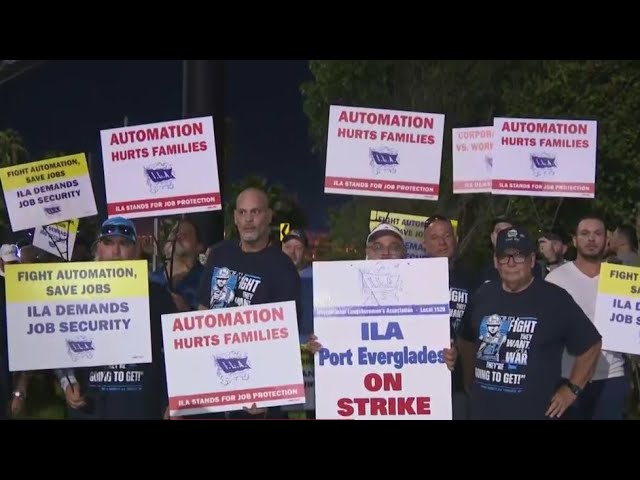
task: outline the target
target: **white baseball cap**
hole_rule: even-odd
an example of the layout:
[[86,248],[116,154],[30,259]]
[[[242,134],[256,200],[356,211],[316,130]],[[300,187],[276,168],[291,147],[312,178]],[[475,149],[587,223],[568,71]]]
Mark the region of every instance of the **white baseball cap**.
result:
[[0,256],[4,262],[20,262],[19,254],[19,250],[16,244],[3,244],[0,249]]
[[403,236],[399,229],[389,224],[385,223],[381,223],[373,229],[369,234],[367,238],[366,243],[368,244],[372,241],[381,236],[390,234],[397,236],[403,243],[404,241]]

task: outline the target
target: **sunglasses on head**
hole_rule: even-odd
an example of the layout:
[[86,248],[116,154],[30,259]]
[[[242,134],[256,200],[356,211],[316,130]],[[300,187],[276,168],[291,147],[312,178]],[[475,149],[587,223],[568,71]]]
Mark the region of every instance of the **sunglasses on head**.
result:
[[127,237],[135,238],[135,234],[134,230],[130,227],[122,225],[108,225],[101,228],[100,233],[101,236],[112,235],[116,234],[121,235]]
[[426,220],[424,225],[424,229],[426,229],[435,222],[438,221],[443,221],[450,222],[450,220],[446,217],[439,215],[435,215],[430,217]]

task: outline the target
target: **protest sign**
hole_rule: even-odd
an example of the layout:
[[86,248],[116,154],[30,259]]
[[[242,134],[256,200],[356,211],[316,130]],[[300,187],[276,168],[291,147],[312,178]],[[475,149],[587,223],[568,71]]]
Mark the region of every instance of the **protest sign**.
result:
[[438,200],[444,124],[444,115],[440,114],[361,108],[332,105],[330,109],[326,165],[325,193],[418,199]]
[[555,197],[595,198],[595,188],[597,137],[597,121],[532,119],[518,118],[494,118],[495,139],[493,145],[492,194]]
[[40,227],[35,229],[32,244],[34,246],[54,255],[58,256],[67,261],[71,259],[75,243],[76,235],[79,223],[79,219],[75,219]]
[[0,169],[0,175],[6,204],[12,228],[14,232],[68,220],[96,215],[97,211],[94,195],[84,153],[72,155],[23,164]]
[[214,129],[212,116],[101,130],[101,136],[108,215],[132,218],[149,217],[221,210],[221,201]]
[[[370,215],[369,230],[371,231],[382,222],[392,225],[399,229],[404,238],[406,253],[406,258],[423,258],[427,255],[423,246],[424,226],[429,216],[422,216],[388,212],[376,210],[371,210]],[[458,220],[451,220],[455,235],[457,236]]]
[[304,404],[283,406],[282,409],[286,411],[311,411],[315,409],[315,384],[314,361],[314,356],[307,346],[306,343],[309,339],[300,337],[301,345],[300,344],[302,366],[306,400]]
[[614,264],[602,263],[600,272],[594,324],[602,336],[602,350],[639,355],[640,351],[640,268]]
[[313,263],[315,332],[323,348],[315,355],[316,419],[452,419],[451,374],[444,361],[444,349],[450,347],[448,260],[444,258],[402,260],[317,262]]
[[492,126],[488,127],[456,128],[452,129],[452,138],[453,194],[491,192],[492,178],[493,149],[494,131]]
[[9,367],[11,371],[19,371],[151,362],[151,354],[147,262],[142,260],[128,261],[9,265],[5,265]]
[[305,403],[305,396],[295,301],[217,309],[162,316],[162,327],[170,412],[171,416],[181,416],[202,413],[241,410],[254,404],[263,407]]

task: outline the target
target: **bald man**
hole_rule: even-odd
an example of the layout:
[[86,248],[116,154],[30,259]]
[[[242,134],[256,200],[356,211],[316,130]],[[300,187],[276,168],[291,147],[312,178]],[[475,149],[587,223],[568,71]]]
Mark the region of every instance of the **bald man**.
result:
[[[295,301],[299,319],[301,314],[300,301],[301,279],[291,259],[281,249],[279,245],[273,245],[270,240],[270,226],[273,214],[266,193],[258,189],[248,187],[237,196],[234,213],[234,221],[239,233],[240,240],[227,240],[213,247],[205,266],[198,294],[199,308],[203,310],[291,301]],[[227,412],[226,418],[288,418],[278,407],[266,409],[249,409],[245,412]]]

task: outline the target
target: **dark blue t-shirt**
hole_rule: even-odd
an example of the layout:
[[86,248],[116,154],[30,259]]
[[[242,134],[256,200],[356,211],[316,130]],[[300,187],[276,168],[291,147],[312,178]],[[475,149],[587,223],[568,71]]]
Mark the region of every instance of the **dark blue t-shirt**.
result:
[[79,418],[112,419],[162,419],[167,404],[167,393],[161,323],[161,315],[176,313],[176,308],[167,290],[154,283],[149,283],[150,325],[153,363],[102,366],[76,369],[74,373],[88,402],[88,407],[78,412],[72,412],[73,416]]
[[[456,339],[462,319],[473,293],[477,290],[478,284],[477,275],[474,275],[472,271],[459,264],[455,264],[449,272],[450,298],[450,320],[451,338]],[[463,372],[460,355],[459,354],[452,378],[452,387],[454,392],[464,392]]]
[[476,345],[473,386],[471,393],[471,419],[503,420],[514,419],[544,419],[552,397],[562,381],[561,372],[561,360],[564,349],[574,356],[578,356],[600,340],[601,336],[593,324],[574,300],[565,290],[551,283],[535,278],[532,284],[522,292],[507,293],[499,282],[490,282],[483,285],[474,296],[464,316],[459,333],[461,338]]
[[313,270],[311,264],[307,267],[299,272],[301,281],[301,310],[300,333],[302,335],[308,336],[312,334],[314,329],[313,324],[313,275],[312,277]]
[[[277,247],[270,246],[258,252],[243,252],[237,241],[224,241],[211,251],[204,269],[198,293],[199,304],[209,309],[254,305],[290,301],[295,301],[298,315],[298,327],[301,331],[301,282],[300,277],[291,259]],[[287,418],[286,413],[275,407],[267,409],[267,418]],[[260,416],[249,415],[241,411],[233,411],[228,414],[228,418],[263,418]],[[186,417],[188,418],[224,418],[225,414],[206,414]]]

